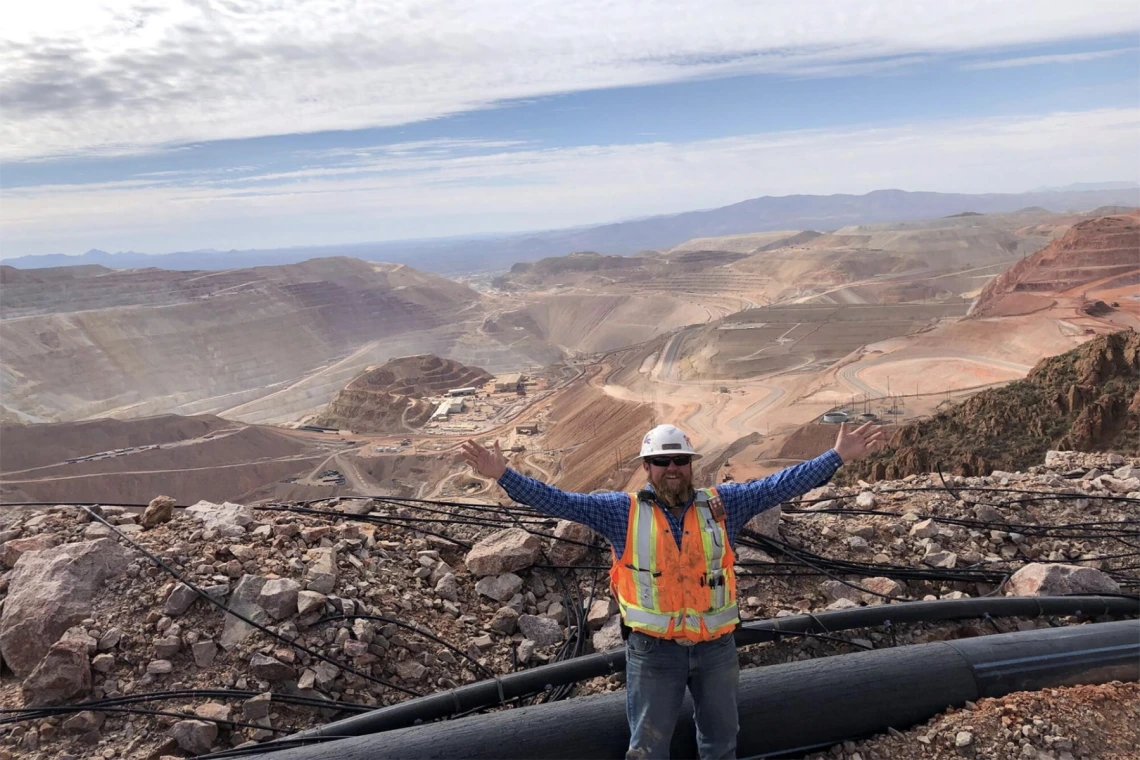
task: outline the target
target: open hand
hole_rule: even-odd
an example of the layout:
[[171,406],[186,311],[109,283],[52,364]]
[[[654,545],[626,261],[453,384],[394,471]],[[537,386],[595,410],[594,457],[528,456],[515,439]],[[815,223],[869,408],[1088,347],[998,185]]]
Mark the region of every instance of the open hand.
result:
[[495,439],[493,451],[488,449],[472,440],[468,440],[462,444],[462,452],[466,463],[479,474],[497,481],[506,470],[507,462],[500,449],[499,441]]
[[882,439],[883,431],[879,428],[872,428],[873,423],[868,422],[852,431],[848,432],[845,423],[841,423],[834,449],[845,463],[857,460],[869,454],[884,448],[887,443]]

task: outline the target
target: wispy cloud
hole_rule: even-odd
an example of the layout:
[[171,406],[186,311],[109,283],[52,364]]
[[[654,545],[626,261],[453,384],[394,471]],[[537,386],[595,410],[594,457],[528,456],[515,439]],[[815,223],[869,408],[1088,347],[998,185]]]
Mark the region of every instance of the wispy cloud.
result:
[[661,0],[625,4],[606,0],[452,0],[448,2],[319,0],[291,4],[277,0],[228,0],[222,4],[188,0],[40,0],[7,9],[0,47],[1,157],[12,160],[52,156],[122,155],[202,141],[396,125],[487,107],[497,102],[585,90],[759,72],[830,76],[878,71],[927,56],[1133,32],[1140,30],[1140,13],[1134,1],[1007,0],[875,2],[776,0],[765,2]]
[[943,121],[892,127],[764,133],[712,140],[540,149],[530,146],[495,149],[474,155],[433,156],[425,152],[291,172],[250,174],[240,178],[200,177],[189,183],[165,176],[90,185],[57,185],[9,189],[0,208],[0,224],[5,230],[4,255],[85,250],[91,247],[158,252],[199,248],[236,248],[348,242],[560,227],[717,206],[765,194],[862,192],[889,187],[956,192],[1022,191],[1028,188],[1111,178],[1140,180],[1120,173],[1140,167],[1140,107],[1022,117]]
[[1064,54],[1045,55],[1010,58],[964,64],[960,68],[968,70],[979,70],[1005,68],[1049,64],[1059,64],[1076,63],[1118,56],[1123,54],[1140,55],[1140,48],[1134,47]]

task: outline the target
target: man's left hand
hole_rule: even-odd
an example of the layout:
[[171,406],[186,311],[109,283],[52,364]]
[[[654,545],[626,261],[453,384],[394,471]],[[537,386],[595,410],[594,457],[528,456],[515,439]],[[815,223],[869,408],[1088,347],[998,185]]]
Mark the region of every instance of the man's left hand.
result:
[[843,461],[845,463],[857,460],[885,447],[886,443],[882,438],[883,432],[880,428],[873,428],[871,421],[854,430],[849,432],[846,427],[846,423],[841,423],[834,449]]

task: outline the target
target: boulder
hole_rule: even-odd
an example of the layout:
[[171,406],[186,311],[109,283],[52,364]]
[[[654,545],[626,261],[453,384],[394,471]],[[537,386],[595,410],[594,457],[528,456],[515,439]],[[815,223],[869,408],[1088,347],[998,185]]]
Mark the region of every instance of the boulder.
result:
[[151,500],[142,515],[141,524],[144,528],[152,528],[162,523],[170,521],[172,518],[175,505],[175,500],[169,496],[161,495]]
[[591,631],[595,631],[600,630],[617,611],[617,605],[612,598],[594,600],[590,607],[587,616],[587,628]]
[[749,520],[745,527],[761,535],[776,539],[780,539],[780,520],[782,512],[781,508],[777,505],[756,515]]
[[323,611],[327,597],[321,593],[305,590],[297,593],[297,610],[299,614],[304,615],[312,611]]
[[480,578],[475,587],[477,593],[500,602],[507,602],[523,587],[523,580],[518,576],[512,573],[505,573],[497,576]]
[[67,629],[91,615],[91,602],[96,591],[106,580],[122,573],[129,562],[129,552],[113,540],[101,539],[95,541],[66,544],[40,551],[26,552],[19,560],[9,576],[8,594],[0,620],[0,655],[15,674],[22,678],[30,674],[51,647]]
[[53,644],[38,665],[22,683],[25,707],[37,707],[64,703],[87,694],[91,690],[92,679],[86,643],[76,639],[64,639]]
[[520,615],[517,611],[509,607],[504,606],[497,611],[488,625],[489,629],[506,635],[510,635],[514,633],[517,627],[517,622]]
[[829,579],[820,584],[821,590],[829,602],[841,599],[848,599],[854,601],[860,601],[862,593],[860,590],[836,580]]
[[537,646],[550,646],[561,642],[564,637],[563,630],[560,624],[549,618],[530,615],[521,615],[518,620],[519,629],[526,638],[534,641]]
[[280,620],[296,614],[298,610],[298,597],[301,587],[298,582],[288,578],[278,578],[267,581],[263,586],[258,597],[258,605],[267,612],[275,619]]
[[870,491],[861,491],[856,498],[856,506],[861,509],[873,509],[877,503],[875,495]]
[[477,543],[466,556],[465,563],[468,570],[476,577],[495,576],[531,567],[538,559],[542,546],[539,538],[519,528],[509,528],[490,535]]
[[[890,578],[884,577],[870,577],[860,581],[859,585],[868,590],[876,593],[894,597],[899,597],[903,595],[905,591],[905,587],[898,582]],[[882,597],[878,597],[873,594],[865,594],[864,596],[868,602],[874,604],[883,602]]]
[[177,616],[186,612],[195,601],[199,598],[197,593],[187,584],[179,582],[172,590],[170,594],[167,598],[163,610],[164,614],[170,616]]
[[622,637],[620,628],[621,620],[620,615],[614,614],[606,623],[603,627],[592,635],[592,646],[597,653],[619,648],[624,646],[624,641]]
[[1022,568],[1010,578],[1006,592],[1006,596],[1045,596],[1075,594],[1120,593],[1120,587],[1115,581],[1104,573],[1094,568],[1072,565],[1032,563]]
[[[551,563],[558,565],[572,565],[582,560],[588,553],[590,544],[595,541],[595,534],[593,530],[583,524],[566,520],[560,520],[554,531],[555,540],[553,540],[550,552]],[[572,541],[578,543],[568,543]]]
[[[228,608],[245,616],[262,625],[270,622],[269,615],[256,604],[261,591],[267,581],[264,577],[245,575],[239,580],[227,604]],[[222,633],[217,642],[228,651],[257,629],[235,616],[224,613],[225,619]]]
[[453,573],[446,574],[436,583],[434,588],[436,593],[440,598],[453,602],[458,602],[458,583],[456,577]]
[[910,530],[910,535],[919,538],[929,538],[939,536],[939,528],[933,519],[929,518],[915,523]]
[[257,678],[267,681],[280,681],[294,678],[296,674],[293,667],[280,661],[273,657],[255,653],[250,660],[250,672]]
[[218,728],[215,723],[197,720],[182,720],[173,725],[170,732],[178,747],[192,755],[201,755],[209,752],[218,734]]
[[59,537],[49,534],[42,534],[34,536],[10,540],[0,545],[0,562],[12,569],[20,557],[24,554],[31,551],[40,551],[52,548],[60,543]]
[[221,505],[202,500],[185,510],[187,515],[202,522],[207,529],[219,529],[223,526],[237,526],[243,528],[255,522],[256,520],[252,507],[226,502]]
[[308,551],[309,560],[305,573],[306,590],[329,595],[334,590],[337,577],[337,569],[335,551],[331,548],[313,548]]

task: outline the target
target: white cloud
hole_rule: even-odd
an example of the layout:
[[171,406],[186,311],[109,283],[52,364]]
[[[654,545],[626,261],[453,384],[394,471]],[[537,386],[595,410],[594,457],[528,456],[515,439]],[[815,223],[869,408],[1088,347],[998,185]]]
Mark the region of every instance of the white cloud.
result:
[[1116,49],[1065,54],[1045,55],[1011,58],[971,63],[963,65],[959,68],[970,70],[979,70],[1062,63],[1075,63],[1117,56],[1127,53],[1135,55],[1139,52],[1137,48],[1120,48]]
[[961,120],[876,128],[783,132],[679,143],[664,142],[542,150],[528,147],[477,155],[435,155],[425,151],[366,159],[352,165],[243,178],[197,178],[193,185],[179,185],[164,177],[86,185],[54,185],[9,189],[0,208],[0,225],[5,229],[4,255],[102,249],[160,252],[206,248],[219,249],[338,243],[562,227],[718,206],[761,195],[861,193],[884,188],[954,192],[1019,192],[1034,187],[1106,180],[1140,180],[1140,107],[1026,117]]
[[7,159],[128,153],[189,142],[401,124],[487,106],[497,101],[600,88],[761,71],[811,74],[875,70],[910,57],[1124,33],[1140,29],[1140,8],[1131,0],[1072,3],[1067,0],[813,0],[770,0],[766,2],[659,0],[632,3],[616,0],[476,0],[361,2],[354,0],[227,0],[221,3],[204,0],[39,0],[6,6],[0,54],[0,95],[5,117],[0,128],[0,155]]

